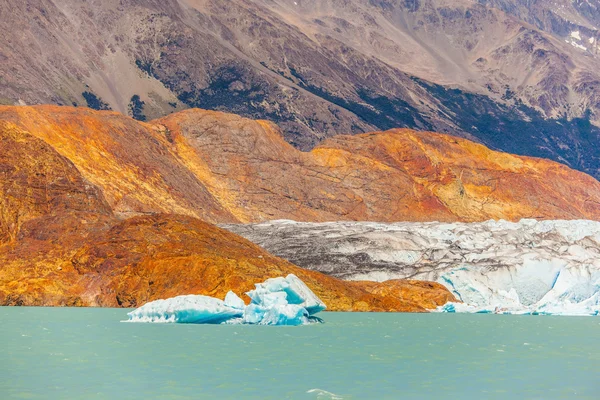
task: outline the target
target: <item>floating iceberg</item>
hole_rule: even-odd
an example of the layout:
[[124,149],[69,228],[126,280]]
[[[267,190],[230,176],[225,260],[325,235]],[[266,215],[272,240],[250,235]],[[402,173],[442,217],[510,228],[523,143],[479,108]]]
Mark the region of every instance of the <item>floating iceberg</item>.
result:
[[150,302],[133,311],[128,314],[130,321],[139,322],[174,323],[218,324],[243,315],[244,310],[226,305],[223,300],[201,295],[185,295],[163,300],[158,300]]
[[223,300],[207,296],[197,295],[185,295],[163,300],[152,301],[127,314],[130,322],[177,323],[212,324],[247,324],[270,325],[302,325],[321,320],[313,316],[327,307],[296,275],[290,274],[285,278],[273,278],[261,283],[256,284],[256,289],[246,293],[252,301],[248,306],[234,293],[230,291]]
[[[252,303],[257,304],[268,304],[273,301],[271,295],[280,296],[285,293],[285,299],[289,305],[298,305],[305,309],[310,316],[326,309],[325,305],[306,285],[306,284],[293,274],[289,274],[285,279],[280,277],[269,279],[263,283],[256,284],[256,289],[248,292],[247,295],[252,299]],[[281,305],[281,300],[277,302]]]

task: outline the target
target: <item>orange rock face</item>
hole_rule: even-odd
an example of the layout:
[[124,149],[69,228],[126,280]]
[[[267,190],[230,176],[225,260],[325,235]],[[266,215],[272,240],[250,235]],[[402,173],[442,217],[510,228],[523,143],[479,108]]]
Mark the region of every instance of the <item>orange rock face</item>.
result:
[[234,220],[220,205],[191,171],[171,154],[168,137],[156,126],[144,124],[114,112],[98,112],[83,108],[49,106],[29,107],[0,107],[0,121],[16,125],[49,145],[62,156],[72,162],[88,182],[98,187],[113,210],[126,216],[133,214],[155,212],[175,213],[194,216],[210,221]]
[[390,222],[399,221],[479,221],[491,219],[518,220],[524,218],[555,219],[600,219],[600,182],[585,174],[548,160],[516,156],[491,150],[482,145],[447,135],[401,129],[354,136],[339,136],[328,140],[308,153],[299,152],[285,142],[274,125],[265,121],[254,121],[227,114],[197,110],[188,110],[153,122],[166,127],[175,147],[173,151],[203,180],[227,210],[243,223],[277,219],[291,219],[301,221],[353,220]]
[[517,220],[523,218],[558,219],[600,219],[600,182],[587,175],[550,161],[496,152],[467,140],[428,132],[397,130],[354,136],[339,136],[329,140],[307,153],[296,150],[283,140],[276,126],[266,121],[254,121],[229,114],[195,109],[182,112],[148,123],[141,123],[116,113],[66,107],[38,106],[34,107],[0,107],[0,120],[8,121],[47,143],[76,166],[86,180],[98,187],[113,210],[122,215],[157,212],[190,215],[211,222],[256,222],[275,219],[292,219],[302,221],[362,220],[369,221],[480,221],[490,219]]
[[[316,272],[304,270],[270,254],[241,237],[191,216],[159,214],[136,216],[124,219],[124,214],[115,215],[102,193],[113,193],[90,184],[74,164],[42,140],[33,136],[10,122],[0,121],[0,259],[0,305],[81,306],[135,307],[152,300],[184,294],[204,294],[223,298],[228,290],[233,290],[240,294],[253,288],[253,284],[269,278],[294,273],[306,282],[327,304],[330,310],[389,311],[421,312],[455,298],[440,285],[425,289],[407,282],[398,282],[398,288],[391,291],[372,283],[345,282]],[[125,163],[124,168],[135,169]]]
[[394,221],[476,221],[493,218],[575,218],[600,219],[600,183],[589,176],[553,162],[498,153],[468,141],[434,133],[398,130],[355,136],[338,136],[307,153],[299,152],[285,142],[274,124],[211,111],[190,110],[148,123],[141,123],[116,113],[64,107],[42,106],[34,107],[0,107],[0,305],[77,305],[134,307],[151,300],[189,293],[223,297],[229,289],[241,294],[267,278],[295,273],[333,310],[388,311],[424,311],[455,298],[438,284],[406,281],[372,282],[345,282],[315,272],[303,270],[268,253],[240,237],[205,222],[253,222],[284,218],[305,221],[348,220]]
[[0,122],[0,244],[15,239],[22,225],[27,221],[44,215],[53,214],[66,210],[87,211],[109,215],[111,211],[100,191],[84,179],[74,165],[67,159],[58,154],[53,148],[41,140],[4,121]]
[[334,311],[387,311],[420,312],[455,299],[443,286],[434,283],[426,287],[408,282],[377,284],[370,282],[346,282],[312,271],[304,270],[270,254],[243,238],[192,217],[160,214],[133,217],[123,221],[103,215],[73,212],[30,220],[24,224],[17,241],[0,247],[0,305],[28,305],[137,307],[148,301],[184,294],[202,294],[223,298],[230,289],[240,294],[253,288],[254,283],[261,282],[268,278],[295,273]]

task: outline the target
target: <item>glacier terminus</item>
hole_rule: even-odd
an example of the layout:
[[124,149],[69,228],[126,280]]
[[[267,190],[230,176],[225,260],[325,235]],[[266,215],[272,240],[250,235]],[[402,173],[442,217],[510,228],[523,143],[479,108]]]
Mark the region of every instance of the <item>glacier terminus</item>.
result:
[[224,227],[249,239],[274,254],[307,269],[317,270],[346,280],[386,281],[392,279],[407,279],[436,281],[446,286],[462,303],[450,303],[434,311],[441,312],[464,312],[567,315],[600,315],[600,222],[584,220],[562,221],[524,219],[519,222],[491,221],[476,223],[400,223],[348,222],[302,223],[284,220],[250,225],[224,225]]

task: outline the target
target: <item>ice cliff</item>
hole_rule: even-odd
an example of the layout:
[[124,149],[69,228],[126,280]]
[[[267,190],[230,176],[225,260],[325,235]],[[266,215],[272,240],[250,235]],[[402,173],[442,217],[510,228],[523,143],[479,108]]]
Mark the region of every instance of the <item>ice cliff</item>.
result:
[[391,279],[411,279],[437,281],[444,284],[463,304],[449,304],[437,310],[444,312],[486,312],[531,314],[600,315],[600,223],[592,221],[545,221],[523,220],[517,223],[502,221],[491,221],[480,223],[399,223],[392,224],[347,222],[317,223],[299,223],[288,221],[277,221],[253,225],[230,225],[225,227],[253,241],[272,253],[305,268],[317,270],[343,279],[383,281]]
[[128,313],[129,321],[134,322],[218,324],[296,325],[303,325],[315,321],[320,321],[314,315],[327,307],[296,275],[290,274],[285,278],[280,277],[269,279],[265,282],[256,284],[256,288],[246,293],[251,299],[250,305],[246,305],[243,300],[234,293],[230,291],[223,300],[207,296],[197,295],[185,295],[163,300],[152,301],[133,311]]

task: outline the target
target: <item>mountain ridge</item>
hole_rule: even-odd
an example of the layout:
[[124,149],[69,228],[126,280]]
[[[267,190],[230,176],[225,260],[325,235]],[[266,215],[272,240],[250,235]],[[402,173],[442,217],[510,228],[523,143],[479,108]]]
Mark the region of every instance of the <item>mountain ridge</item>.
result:
[[32,0],[26,3],[10,0],[0,8],[2,15],[12,16],[0,20],[0,31],[6,39],[0,51],[0,103],[47,103],[88,105],[98,108],[111,108],[148,120],[189,107],[229,111],[255,119],[267,119],[282,126],[287,141],[306,151],[326,138],[341,133],[358,133],[402,127],[456,134],[506,152],[548,158],[600,177],[600,158],[593,150],[600,140],[598,82],[597,26],[592,9],[598,2],[557,2],[555,7],[546,2],[435,0],[405,1],[359,1],[171,0],[162,2],[136,0],[83,3],[70,0]]
[[450,135],[399,129],[360,135],[334,137],[309,152],[301,152],[285,141],[281,130],[270,121],[257,121],[221,112],[192,109],[148,122],[139,122],[114,112],[55,106],[0,106],[0,119],[42,140],[72,162],[87,180],[98,187],[114,213],[126,216],[153,213],[179,213],[215,223],[256,222],[277,219],[292,219],[303,221],[365,220],[376,221],[481,221],[489,219],[600,219],[600,182],[585,174],[551,161],[496,152],[476,143]]

